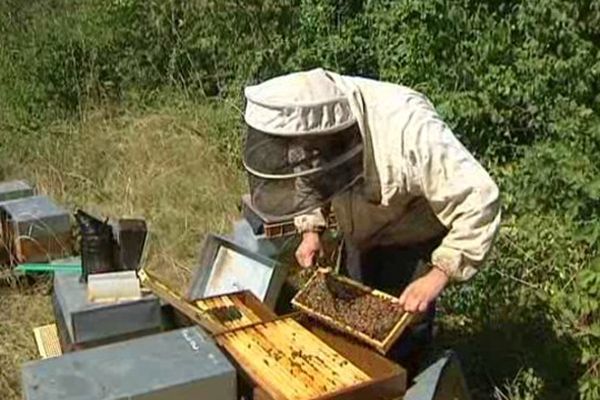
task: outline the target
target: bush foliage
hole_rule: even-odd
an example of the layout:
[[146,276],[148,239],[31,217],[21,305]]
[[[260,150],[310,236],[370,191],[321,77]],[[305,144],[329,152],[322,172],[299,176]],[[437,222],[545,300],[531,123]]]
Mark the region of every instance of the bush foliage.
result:
[[[496,249],[485,270],[471,284],[451,289],[442,304],[447,313],[465,315],[471,327],[464,344],[486,346],[479,353],[489,356],[486,364],[478,364],[477,352],[464,351],[475,393],[482,398],[579,398],[589,400],[600,398],[600,322],[598,309],[600,281],[600,4],[595,0],[455,0],[371,0],[111,0],[96,2],[89,0],[6,0],[0,7],[0,130],[12,133],[11,143],[19,145],[14,135],[43,134],[44,120],[83,116],[89,107],[117,104],[150,104],[169,91],[199,102],[215,96],[241,107],[240,94],[244,85],[294,70],[319,67],[401,83],[427,93],[464,143],[483,161],[498,181],[503,193],[504,220]],[[239,126],[232,122],[215,138],[228,154],[236,154]],[[489,349],[506,344],[507,351]]]

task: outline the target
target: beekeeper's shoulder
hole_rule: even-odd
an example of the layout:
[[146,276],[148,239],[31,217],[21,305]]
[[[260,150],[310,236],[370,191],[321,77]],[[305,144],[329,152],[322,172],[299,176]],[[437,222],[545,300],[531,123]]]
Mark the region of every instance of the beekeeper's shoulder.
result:
[[361,77],[355,77],[345,76],[344,78],[353,82],[359,89],[363,97],[366,107],[375,109],[384,110],[388,112],[407,112],[420,109],[430,111],[434,109],[433,105],[425,95],[415,90],[403,85],[382,81]]

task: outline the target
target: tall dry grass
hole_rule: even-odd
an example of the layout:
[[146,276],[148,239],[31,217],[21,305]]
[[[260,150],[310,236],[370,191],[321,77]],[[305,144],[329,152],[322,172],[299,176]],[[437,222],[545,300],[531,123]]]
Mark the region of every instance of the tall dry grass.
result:
[[33,337],[32,328],[52,322],[53,318],[48,294],[50,286],[47,282],[42,282],[33,287],[23,287],[17,286],[9,287],[0,287],[0,397],[4,400],[21,400],[20,371],[22,363],[39,357]]
[[[80,207],[102,216],[138,216],[147,219],[152,230],[147,264],[174,288],[185,288],[195,263],[199,243],[206,232],[226,232],[237,215],[237,205],[245,185],[240,170],[227,161],[207,139],[207,135],[214,134],[215,118],[223,118],[223,112],[206,105],[186,108],[178,107],[124,114],[116,117],[93,113],[79,124],[65,123],[49,127],[41,137],[21,138],[22,144],[3,156],[7,169],[4,178],[25,178],[35,184],[39,192],[47,194],[70,210]],[[0,399],[11,400],[20,398],[20,370],[22,362],[38,357],[31,328],[53,321],[49,301],[49,287],[47,283],[35,289],[18,286],[0,288]]]
[[198,243],[207,231],[225,232],[229,229],[244,186],[242,174],[224,158],[206,137],[213,128],[212,118],[217,114],[210,106],[197,106],[194,110],[177,108],[142,112],[111,117],[101,114],[92,115],[79,125],[67,124],[48,128],[53,133],[43,135],[28,145],[33,147],[24,151],[24,157],[11,172],[12,177],[30,179],[41,193],[46,193],[71,210],[81,207],[103,217],[132,216],[143,217],[149,222],[152,235],[149,256],[149,267],[163,273],[180,285],[186,278],[193,265]]

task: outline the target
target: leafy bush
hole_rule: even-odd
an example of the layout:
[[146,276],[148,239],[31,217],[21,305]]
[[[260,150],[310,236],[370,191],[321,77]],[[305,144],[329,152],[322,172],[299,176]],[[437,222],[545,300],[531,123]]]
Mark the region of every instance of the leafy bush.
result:
[[[592,0],[543,0],[428,1],[356,0],[192,0],[28,1],[7,0],[0,7],[0,133],[6,146],[19,146],[19,135],[45,135],[43,120],[74,116],[85,117],[87,108],[116,103],[139,106],[164,100],[162,93],[175,92],[189,100],[204,101],[214,96],[232,106],[216,121],[214,139],[233,164],[239,162],[239,137],[242,87],[288,71],[320,66],[344,72],[399,82],[427,93],[464,143],[473,150],[500,183],[504,202],[504,223],[487,268],[471,283],[448,291],[442,306],[475,322],[473,342],[488,344],[510,333],[520,349],[503,340],[510,350],[488,353],[494,389],[480,367],[469,369],[477,397],[518,398],[600,398],[600,353],[598,319],[599,256],[600,240],[600,189],[598,156],[600,149],[600,2]],[[479,367],[477,356],[465,350],[466,362]],[[545,352],[535,348],[537,336],[544,338]],[[512,351],[518,354],[517,361],[503,358]]]

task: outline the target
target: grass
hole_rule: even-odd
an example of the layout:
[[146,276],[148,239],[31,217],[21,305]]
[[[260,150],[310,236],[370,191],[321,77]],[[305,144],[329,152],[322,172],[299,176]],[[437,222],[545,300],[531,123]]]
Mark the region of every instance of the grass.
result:
[[[95,112],[79,123],[62,123],[48,127],[40,136],[32,135],[21,139],[19,146],[9,146],[14,152],[2,154],[5,171],[3,179],[24,178],[33,182],[41,193],[47,194],[71,210],[80,207],[103,216],[142,216],[149,222],[152,234],[148,266],[175,287],[184,288],[194,266],[199,244],[206,231],[226,232],[237,213],[237,206],[244,184],[240,170],[232,167],[208,138],[226,112],[213,105],[190,107],[161,107],[157,110],[140,110],[117,115]],[[9,400],[20,399],[20,367],[22,362],[37,358],[32,329],[53,320],[49,300],[50,285],[46,282],[31,288],[0,282],[0,388],[0,399]],[[8,132],[0,132],[5,138]]]
[[32,331],[34,327],[52,322],[54,318],[51,309],[50,300],[48,295],[50,287],[49,282],[43,282],[31,287],[26,287],[15,285],[8,287],[0,287],[0,341],[0,397],[5,400],[14,400],[21,399],[20,380],[20,369],[23,362],[39,358]]

